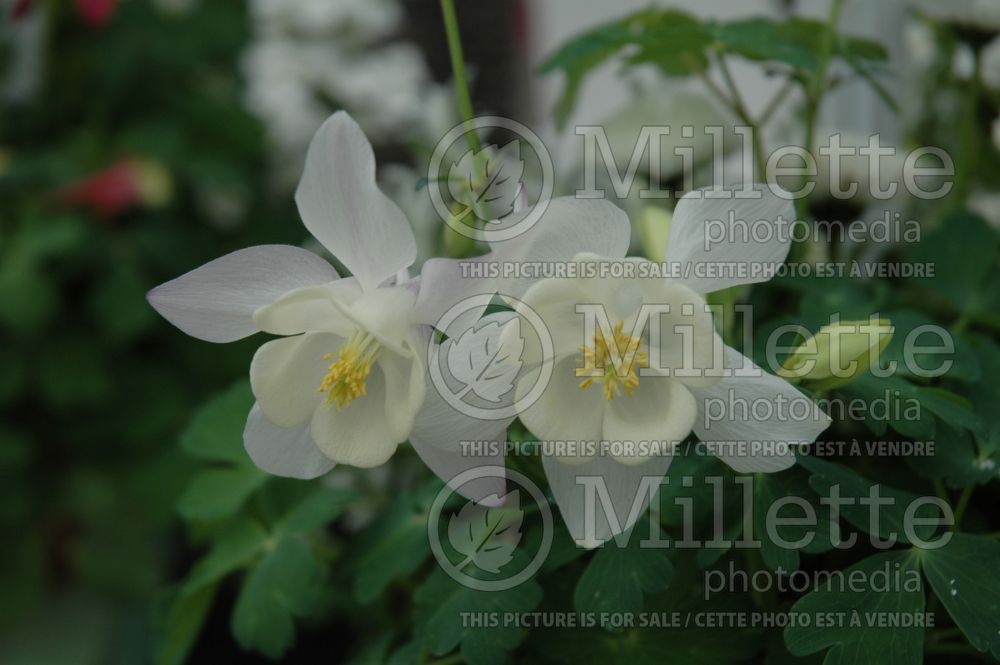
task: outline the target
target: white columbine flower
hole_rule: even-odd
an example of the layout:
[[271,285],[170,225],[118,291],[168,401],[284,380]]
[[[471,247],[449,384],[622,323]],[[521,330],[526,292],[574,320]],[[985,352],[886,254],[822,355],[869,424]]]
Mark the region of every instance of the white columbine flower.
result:
[[416,241],[402,210],[376,187],[373,149],[355,121],[340,111],[324,122],[311,143],[295,200],[305,226],[354,276],[341,279],[327,262],[303,248],[277,245],[252,247],[226,255],[150,291],[148,301],[164,317],[189,335],[211,342],[231,342],[261,331],[283,337],[260,346],[252,362],[250,376],[256,401],[246,424],[245,447],[256,465],[278,475],[308,478],[325,473],[337,462],[366,468],[384,463],[409,434],[425,393],[423,355],[426,350],[426,329],[415,314],[417,282],[396,279],[416,258]]
[[[147,298],[158,312],[187,334],[211,342],[231,342],[262,331],[283,337],[260,346],[251,365],[251,385],[257,401],[248,417],[244,445],[256,465],[275,475],[308,478],[323,474],[336,463],[367,467],[384,463],[407,437],[430,468],[448,480],[471,461],[454,452],[458,439],[451,438],[468,419],[454,412],[435,391],[425,403],[425,362],[430,329],[452,305],[469,296],[498,293],[518,298],[533,281],[525,277],[502,279],[483,269],[463,277],[462,261],[432,258],[418,279],[406,280],[406,270],[416,258],[416,241],[403,213],[376,185],[374,156],[370,143],[350,116],[340,111],[325,122],[312,141],[295,199],[304,223],[311,234],[354,274],[342,280],[327,262],[303,248],[279,245],[252,247],[226,255],[152,290]],[[469,260],[466,267],[547,259],[564,262],[580,251],[623,254],[627,246],[628,220],[609,202],[558,198],[550,201],[543,217],[522,234],[493,246],[487,255]],[[469,324],[480,316],[482,308],[469,313]],[[512,224],[531,212],[514,212]]]
[[[493,244],[487,254],[462,261],[433,258],[424,263],[421,281],[434,284],[434,289],[422,285],[418,302],[419,315],[424,322],[434,326],[452,305],[470,297],[485,294],[498,294],[501,298],[520,299],[537,280],[529,274],[503,273],[502,268],[514,265],[566,263],[582,251],[620,257],[627,251],[630,232],[628,218],[619,208],[607,201],[559,197],[550,201],[541,219],[524,232],[508,240]],[[475,441],[503,442],[511,419],[481,420],[455,408],[433,387],[429,387],[423,407],[417,416],[409,441],[428,467],[447,482],[465,471],[484,465],[503,467],[503,454],[473,455],[462,449],[462,442]],[[447,357],[450,345],[473,325],[481,326],[489,340],[484,348],[495,348],[502,328],[498,324],[509,322],[514,315],[510,312],[495,313],[480,319],[485,306],[471,309],[447,328],[448,340],[431,350],[428,363],[437,363],[439,354]],[[503,478],[487,477],[452,488],[471,499],[480,501],[493,495],[505,496]],[[531,213],[530,209],[513,212],[509,224],[514,225]],[[509,390],[497,407],[512,404],[514,390]]]
[[[544,280],[529,288],[522,300],[542,318],[553,340],[553,353],[544,356],[538,348],[525,350],[524,360],[540,367],[551,362],[552,376],[540,398],[519,414],[526,426],[543,441],[608,442],[603,455],[600,449],[571,449],[542,458],[548,480],[571,535],[582,545],[593,547],[631,526],[638,514],[633,509],[643,476],[663,476],[670,462],[672,448],[694,431],[726,463],[739,472],[775,472],[795,464],[790,446],[813,441],[831,422],[808,398],[783,379],[762,371],[736,350],[724,346],[701,294],[767,279],[753,268],[780,266],[791,244],[777,229],[795,218],[791,203],[763,188],[760,199],[709,199],[692,192],[679,201],[671,223],[665,263],[678,269],[683,278],[653,279],[648,260],[581,255],[576,258],[582,277]],[[767,242],[741,242],[742,238],[730,238],[705,249],[706,225],[712,220],[728,221],[731,212],[741,221],[774,225]],[[618,521],[614,525],[599,508],[589,529],[585,521],[585,486],[576,481],[582,476],[603,476]],[[789,408],[770,410],[764,419],[756,415],[764,410],[741,408],[740,403],[767,400],[773,407],[780,398],[786,404],[805,401],[794,413],[809,416],[788,421]],[[588,329],[581,306],[595,306],[607,314],[602,328],[600,318]],[[608,277],[598,269],[613,262],[633,271],[622,277]],[[535,383],[535,373],[520,378],[516,396],[526,394]],[[745,445],[763,440],[777,443],[777,448],[753,449]],[[515,328],[510,325],[501,335],[501,345],[512,340]],[[730,274],[717,268],[747,268]],[[711,404],[715,410],[709,420],[705,408]],[[659,334],[652,334],[657,319]]]

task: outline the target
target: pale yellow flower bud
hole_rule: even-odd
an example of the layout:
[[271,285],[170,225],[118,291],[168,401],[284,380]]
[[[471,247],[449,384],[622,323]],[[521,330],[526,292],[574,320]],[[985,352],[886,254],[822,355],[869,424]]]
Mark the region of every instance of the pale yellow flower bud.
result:
[[877,365],[879,357],[892,339],[894,328],[888,319],[861,321],[844,321],[823,327],[813,336],[803,342],[785,361],[778,374],[794,382],[806,382],[816,390],[826,390],[847,384]]

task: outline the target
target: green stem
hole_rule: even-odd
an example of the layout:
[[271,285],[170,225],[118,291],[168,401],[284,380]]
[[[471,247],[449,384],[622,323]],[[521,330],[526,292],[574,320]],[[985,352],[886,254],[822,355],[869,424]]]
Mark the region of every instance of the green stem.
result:
[[958,149],[958,157],[955,169],[955,177],[953,194],[949,197],[953,205],[957,207],[963,206],[969,195],[972,177],[976,173],[981,141],[980,131],[977,125],[977,117],[980,95],[980,58],[976,57],[974,61],[974,69],[968,87],[968,91],[963,101],[962,118],[959,126]]
[[970,485],[964,489],[959,499],[955,509],[954,518],[955,520],[952,529],[954,531],[958,531],[975,487]]
[[789,76],[765,107],[758,120],[758,125],[762,127],[766,126],[774,116],[783,101],[795,86],[796,82],[795,78]]
[[724,55],[719,54],[717,58],[720,70],[731,96],[731,107],[742,122],[750,128],[752,136],[752,146],[759,180],[755,178],[756,182],[766,182],[766,164],[764,158],[759,125],[751,116],[742,98],[735,80],[728,66]]
[[453,74],[456,97],[459,113],[465,125],[467,139],[470,149],[478,153],[480,149],[479,139],[472,125],[473,109],[468,83],[463,52],[457,18],[454,7],[453,0],[440,0],[446,33]]
[[953,325],[951,327],[951,332],[954,334],[960,334],[967,329],[972,320],[971,315],[967,312],[963,312]]
[[[815,151],[816,128],[820,109],[827,85],[827,73],[830,61],[832,57],[836,31],[843,5],[843,0],[832,0],[830,14],[827,26],[820,41],[816,73],[806,88],[805,115],[805,147],[807,154],[813,155]],[[804,197],[798,197],[796,201],[796,211],[799,218],[805,221],[808,215],[808,206]],[[803,175],[801,187],[806,187],[809,176]]]
[[939,479],[933,479],[932,483],[936,496],[943,501],[950,504],[950,501],[946,490],[941,480]]

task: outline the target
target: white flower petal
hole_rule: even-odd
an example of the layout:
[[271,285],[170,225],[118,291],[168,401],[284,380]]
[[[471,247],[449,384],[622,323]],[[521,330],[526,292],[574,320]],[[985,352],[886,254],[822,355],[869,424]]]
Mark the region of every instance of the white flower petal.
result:
[[366,291],[361,297],[348,304],[337,301],[333,303],[359,328],[374,334],[384,346],[388,346],[398,353],[403,351],[414,329],[414,308],[417,295],[415,289],[407,283],[398,286],[380,287]]
[[[420,457],[435,474],[464,496],[478,502],[493,495],[506,496],[506,484],[503,478],[492,476],[482,477],[466,483],[459,488],[450,482],[460,474],[471,469],[484,466],[504,467],[503,445],[506,439],[507,428],[513,418],[497,421],[483,421],[460,412],[447,402],[433,386],[429,386],[422,406],[417,415],[410,437],[410,442]],[[462,442],[469,442],[464,448]]]
[[[669,305],[669,312],[650,311],[650,345],[657,343],[656,348],[650,348],[650,363],[654,372],[663,367],[668,375],[685,385],[699,387],[708,387],[717,382],[724,369],[724,343],[716,331],[712,314],[704,299],[685,285],[657,280],[643,280],[644,302],[648,304]],[[653,323],[659,324],[655,340],[652,332]],[[625,326],[634,325],[631,319]],[[658,349],[659,358],[655,353]]]
[[[312,438],[320,449],[335,462],[365,468],[381,465],[391,457],[400,442],[406,440],[409,434],[406,423],[410,426],[421,404],[400,400],[401,386],[394,385],[391,393],[396,402],[390,400],[389,380],[409,386],[413,385],[412,378],[400,378],[395,371],[385,372],[386,361],[380,358],[367,378],[365,395],[338,409],[336,404],[321,404],[314,412],[311,427]],[[411,387],[409,393],[412,398],[423,398],[422,382],[421,388],[415,392]],[[419,371],[420,364],[412,362],[410,371]]]
[[694,432],[704,442],[719,442],[721,446],[718,457],[738,472],[766,472],[779,471],[794,465],[795,455],[787,448],[804,443],[812,443],[831,423],[830,418],[810,399],[785,380],[765,372],[737,351],[727,346],[727,367],[742,368],[744,372],[755,372],[757,376],[726,376],[711,388],[691,389],[698,404],[698,417],[694,424]]
[[[487,274],[489,263],[495,259],[491,253],[486,255],[467,259],[431,258],[424,263],[421,273],[419,295],[415,307],[416,315],[420,323],[436,326],[446,312],[460,302],[470,297],[495,293],[497,289],[497,280]],[[481,317],[486,308],[486,303],[466,310],[455,324],[458,328],[466,329]]]
[[294,427],[309,419],[324,397],[319,388],[332,360],[323,358],[327,353],[335,357],[344,340],[336,335],[321,333],[308,333],[303,335],[274,340],[263,345],[258,349],[251,363],[250,373],[251,387],[261,410],[270,421],[280,427]]
[[[527,231],[509,240],[492,244],[494,260],[502,262],[569,262],[578,254],[586,252],[613,259],[623,258],[627,252],[631,233],[628,217],[621,209],[608,201],[567,197],[559,197],[551,200],[542,217]],[[498,290],[505,295],[520,298],[534,280],[528,276],[498,279]]]
[[417,292],[409,282],[396,286],[377,287],[363,292],[352,277],[327,285],[301,289],[288,294],[269,306],[262,308],[255,313],[254,319],[262,330],[273,334],[292,335],[304,332],[326,332],[348,337],[353,331],[361,329],[374,334],[380,343],[398,352],[403,352],[404,342],[413,329],[413,311]]
[[[790,248],[791,223],[796,219],[792,200],[776,195],[768,186],[754,185],[761,194],[759,199],[739,198],[739,189],[733,198],[703,198],[704,190],[689,192],[678,203],[673,215],[665,259],[671,265],[678,264],[686,276],[679,281],[699,293],[707,293],[738,285],[766,281],[770,278],[769,268],[776,268],[784,262]],[[738,265],[747,271],[745,275],[712,274],[712,270],[729,270]],[[731,216],[740,226],[731,225]],[[749,225],[746,234],[742,223]]]
[[295,335],[305,332],[329,332],[345,337],[349,336],[355,327],[355,323],[343,312],[344,305],[349,305],[362,296],[361,288],[354,278],[346,278],[328,284],[306,287],[290,291],[270,304],[257,310],[253,317],[256,324],[262,331],[277,335]]
[[[584,281],[576,279],[545,279],[531,286],[525,294],[522,301],[527,310],[536,313],[544,326],[542,333],[546,333],[552,343],[552,356],[556,359],[579,354],[579,348],[584,342],[584,317],[575,310],[578,304],[595,302],[592,296],[587,294]],[[520,332],[516,339],[523,340],[524,347],[521,357],[527,367],[536,366],[544,360],[540,337],[532,329],[530,334],[525,333],[534,326],[530,320],[525,319],[526,323],[519,331],[509,327],[501,337],[501,344],[515,342],[512,338],[516,332]]]
[[153,308],[174,325],[188,335],[210,342],[229,342],[244,338],[259,330],[252,317],[255,310],[272,302],[287,292],[302,287],[330,282],[338,278],[336,271],[325,261],[311,252],[294,246],[278,245],[266,245],[247,248],[225,255],[151,290],[146,297]]
[[310,145],[303,174],[296,193],[296,200],[301,217],[307,229],[345,266],[351,271],[365,290],[373,288],[390,276],[411,265],[416,259],[416,242],[406,217],[396,204],[379,190],[375,178],[375,159],[371,145],[356,122],[346,112],[336,112],[320,127]]
[[263,471],[278,476],[301,479],[312,479],[323,475],[328,472],[335,466],[334,462],[325,456],[313,442],[310,435],[310,423],[307,421],[293,428],[278,427],[269,421],[255,404],[249,414],[244,432],[244,446],[251,460]]
[[[671,456],[659,456],[639,465],[623,465],[609,457],[595,457],[592,461],[582,464],[565,464],[555,457],[543,456],[543,464],[548,481],[570,535],[580,546],[592,548],[629,529],[649,504],[649,495],[643,486],[643,477],[649,478],[654,496],[659,489],[659,481],[666,472],[672,460]],[[587,516],[587,487],[577,482],[584,477],[596,477],[602,479],[613,508],[614,520],[609,520],[598,493],[597,498],[593,503],[594,515]],[[592,533],[588,534],[587,524],[593,522]]]
[[[423,403],[417,416],[409,439],[417,453],[432,471],[459,493],[478,502],[494,495],[501,497],[506,495],[504,478],[485,476],[455,487],[450,481],[461,473],[482,466],[504,467],[504,447],[507,429],[514,416],[498,420],[482,420],[462,413],[446,400],[435,385],[431,384],[427,388]],[[497,312],[484,318],[482,330],[487,334],[482,343],[488,348],[497,343],[502,325],[516,318],[512,312]],[[439,362],[442,353],[446,355],[459,336],[455,335],[432,349],[428,364]],[[507,408],[513,403],[514,391],[507,391],[493,407],[497,409]],[[494,322],[501,325],[488,325]]]
[[[626,464],[641,464],[650,456],[668,453],[690,433],[697,414],[695,399],[686,387],[678,382],[667,378],[653,376],[641,379],[639,386],[631,396],[620,395],[609,402],[604,418],[603,427],[603,438],[614,445],[629,444],[637,450],[641,445],[646,455],[630,455],[627,448],[613,455],[620,462]],[[589,390],[601,390],[598,385]]]
[[[629,240],[629,222],[624,212],[607,201],[579,200],[569,197],[561,197],[551,201],[543,216],[528,230],[512,239],[492,244],[492,251],[482,256],[459,260],[442,258],[430,259],[424,265],[421,276],[421,288],[417,307],[421,322],[434,325],[449,308],[466,298],[477,295],[499,293],[520,299],[536,279],[529,276],[508,278],[490,271],[503,264],[538,262],[567,262],[582,251],[619,259],[626,253]],[[482,314],[484,306],[467,313],[468,326]],[[514,214],[529,214],[523,211]]]
[[391,430],[397,433],[400,441],[406,440],[413,428],[415,419],[424,400],[426,392],[426,374],[424,365],[415,349],[408,357],[396,353],[384,352],[380,355],[377,365],[384,375],[386,383],[386,412],[383,417],[387,420]]
[[[579,384],[583,380],[575,375],[576,364],[571,358],[555,362],[550,380],[539,398],[520,413],[521,420],[528,429],[542,440],[582,442],[599,442],[602,437],[602,430],[607,402],[599,386],[593,386],[588,389],[580,389]],[[534,370],[518,381],[516,395],[518,401],[527,394],[535,384],[539,370]],[[578,453],[582,455],[584,451],[578,449]]]

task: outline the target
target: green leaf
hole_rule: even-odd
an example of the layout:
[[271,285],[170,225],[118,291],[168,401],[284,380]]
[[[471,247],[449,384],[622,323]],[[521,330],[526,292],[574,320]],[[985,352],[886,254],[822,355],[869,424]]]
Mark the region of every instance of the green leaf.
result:
[[995,658],[1000,659],[1000,579],[996,576],[1000,566],[1000,543],[993,539],[969,534],[953,533],[950,542],[940,548],[920,551],[924,572],[934,592],[971,644],[980,651],[991,653]]
[[781,62],[800,70],[814,70],[817,64],[815,45],[824,24],[799,21],[794,27],[765,18],[750,18],[712,25],[712,34],[721,48],[728,52],[756,61],[770,61]]
[[994,406],[1000,402],[1000,382],[993,380],[996,376],[1000,376],[1000,346],[990,337],[975,334],[969,336],[967,340],[975,355],[984,379],[975,385],[966,385],[958,388],[971,404],[973,411],[984,419],[982,430],[975,433],[981,444],[988,440],[990,432],[1000,424],[1000,415]]
[[[877,653],[879,665],[920,665],[923,654],[923,627],[890,627],[878,625],[879,617],[918,615],[924,611],[924,595],[917,565],[918,557],[912,549],[874,555],[845,570],[844,575],[849,580],[853,574],[865,582],[853,588],[848,584],[841,585],[832,578],[824,585],[808,594],[793,605],[789,614],[803,616],[785,629],[785,644],[793,655],[804,656],[830,648],[824,662],[828,665],[870,664]],[[874,580],[884,578],[886,588],[876,588]]]
[[569,41],[560,47],[540,68],[540,73],[548,73],[558,70],[565,72],[566,80],[563,92],[555,112],[558,124],[564,125],[572,110],[582,82],[585,77],[591,70],[609,59],[625,46],[633,40],[633,26],[645,12],[639,12],[589,31]]
[[[797,570],[800,564],[799,550],[787,548],[773,540],[768,531],[768,512],[777,501],[785,497],[798,497],[813,507],[813,514],[817,516],[817,522],[815,526],[781,524],[772,528],[776,536],[789,543],[798,542],[809,534],[815,534],[811,541],[800,549],[812,553],[825,551],[833,547],[829,541],[830,525],[827,518],[828,511],[820,509],[815,492],[811,490],[806,476],[796,469],[780,473],[768,474],[755,474],[754,479],[754,537],[761,542],[761,555],[766,565],[776,572],[779,568],[787,574]],[[775,514],[779,519],[804,518],[803,508],[790,503]]]
[[934,480],[943,479],[949,487],[956,489],[964,488],[971,485],[985,483],[997,477],[997,463],[991,456],[992,451],[984,451],[978,454],[972,436],[969,432],[941,424],[937,429],[933,455],[911,455],[906,457],[906,463],[922,477]]
[[627,544],[621,547],[613,540],[607,542],[591,559],[576,585],[574,595],[574,606],[577,612],[614,612],[637,613],[642,611],[644,594],[665,591],[673,579],[673,567],[665,550],[661,548],[640,548],[640,542],[648,536],[649,519],[642,519],[629,531]]
[[[741,56],[754,61],[783,63],[801,72],[814,73],[818,66],[822,40],[828,29],[825,22],[795,17],[781,23],[761,16],[725,22],[710,24],[709,29],[716,42],[716,46],[724,52]],[[833,55],[858,64],[887,60],[888,52],[877,42],[859,38],[839,36],[835,39]]]
[[226,461],[244,465],[251,464],[243,448],[243,432],[248,413],[253,404],[253,397],[248,381],[240,381],[227,390],[209,400],[194,416],[181,438],[180,444],[182,449],[193,457],[213,461]]
[[864,412],[865,424],[871,431],[880,436],[884,434],[888,425],[904,436],[919,440],[933,440],[936,429],[936,420],[930,410],[923,408],[918,388],[899,376],[879,377],[867,374],[842,389],[845,394],[862,399],[868,404]]
[[944,422],[954,427],[969,429],[973,431],[979,431],[982,425],[980,419],[971,409],[971,404],[961,396],[941,388],[924,387],[916,389],[917,398],[923,407],[929,410],[937,416]]
[[922,286],[938,293],[959,312],[978,307],[984,281],[995,269],[999,240],[997,235],[980,216],[964,211],[958,211],[945,216],[938,227],[924,235],[920,243],[914,245],[911,255],[913,262],[934,264],[934,275],[923,280],[914,280],[914,284]]
[[[521,539],[521,529],[524,513],[520,506],[520,490],[514,490],[504,498],[503,506],[490,506],[470,501],[464,504],[460,511],[449,518],[447,534],[450,545],[459,553],[465,557],[464,561],[484,570],[499,574],[501,567],[509,563],[513,557],[514,550]],[[459,563],[460,569],[465,564]]]
[[945,374],[946,379],[970,382],[977,382],[982,377],[982,369],[974,349],[963,337],[951,336],[954,341],[954,354],[917,353],[911,349],[909,362],[917,367],[908,366],[906,355],[907,338],[911,339],[910,344],[918,346],[937,346],[941,340],[936,330],[942,330],[941,326],[920,312],[913,310],[891,310],[881,313],[884,317],[890,320],[895,329],[894,337],[880,356],[880,364],[885,367],[890,361],[895,363],[896,375],[913,376],[913,370],[922,371],[932,371],[939,370],[945,362],[951,361],[951,366]]
[[420,645],[415,639],[400,646],[390,654],[388,659],[386,660],[385,665],[416,665],[420,656]]
[[178,512],[188,520],[210,520],[224,518],[234,515],[253,492],[267,481],[268,476],[255,467],[234,467],[236,468],[215,469],[199,472],[188,484],[178,502]]
[[[456,582],[438,567],[415,593],[415,633],[430,653],[438,656],[446,654],[459,647],[464,660],[472,665],[492,665],[506,662],[507,652],[515,648],[524,637],[524,630],[516,626],[501,625],[488,628],[472,625],[466,617],[490,613],[501,617],[506,613],[522,613],[532,611],[542,599],[542,588],[533,580],[529,580],[511,589],[491,592],[473,590]],[[475,575],[477,570],[470,566],[469,573]]]
[[401,495],[385,509],[381,517],[363,534],[357,550],[351,558],[357,567],[354,588],[355,597],[362,603],[368,603],[379,597],[391,580],[411,574],[426,560],[430,553],[427,531],[427,514],[410,495]]
[[626,61],[627,65],[653,64],[663,73],[669,76],[684,76],[706,70],[708,66],[706,51],[711,42],[710,36],[698,19],[688,14],[675,10],[664,10],[659,12],[649,11],[642,25],[637,51],[628,57]]
[[[523,648],[531,657],[522,661],[568,665],[580,663],[599,663],[611,665],[636,665],[640,663],[689,663],[701,665],[731,665],[755,662],[760,651],[760,628],[728,628],[723,632],[719,627],[699,627],[695,619],[699,616],[748,615],[754,610],[748,595],[737,592],[721,594],[705,601],[701,573],[695,565],[693,550],[674,552],[675,580],[667,592],[649,595],[645,598],[642,615],[632,615],[633,626],[619,632],[597,629],[609,621],[594,615],[595,624],[532,632]],[[544,609],[563,609],[562,604],[553,604],[552,593],[547,585]],[[608,615],[623,619],[628,615]]]
[[184,584],[182,592],[186,594],[192,594],[207,585],[215,582],[232,572],[248,565],[267,543],[268,535],[256,522],[250,519],[239,519],[231,524],[216,536],[209,553],[197,563]]
[[564,91],[556,109],[557,122],[562,126],[571,113],[583,79],[596,67],[611,59],[627,46],[636,47],[628,59],[626,65],[654,64],[664,73],[670,75],[684,75],[702,70],[708,65],[704,51],[710,41],[708,34],[697,19],[681,11],[649,9],[634,13],[616,21],[598,27],[568,41],[541,66],[540,71],[544,73],[560,70],[567,76]]
[[339,516],[346,507],[359,496],[353,491],[344,489],[327,487],[320,487],[307,496],[284,517],[278,525],[279,530],[292,533],[305,533],[325,526]]
[[155,665],[183,665],[187,660],[191,649],[196,642],[213,604],[217,589],[217,585],[206,585],[191,593],[181,593],[172,604],[167,614],[163,628],[163,633],[158,640],[159,644],[154,661]]
[[319,600],[323,569],[304,540],[293,537],[280,539],[247,577],[236,601],[231,620],[233,634],[240,646],[248,650],[256,650],[273,659],[280,658],[293,645],[295,637],[294,617],[307,616],[316,606]]
[[[802,456],[797,461],[812,473],[809,484],[823,499],[832,496],[833,487],[837,486],[840,497],[853,499],[852,505],[843,505],[840,509],[844,518],[859,530],[880,537],[883,541],[894,537],[897,542],[909,542],[904,527],[907,508],[921,497],[911,493],[868,480],[847,467],[814,457]],[[872,529],[873,505],[860,503],[862,498],[867,501],[876,485],[880,499],[892,500],[888,505],[878,505],[877,516],[877,529]],[[935,533],[935,526],[920,525],[911,527],[915,537],[927,542]],[[915,517],[931,519],[941,517],[940,508],[924,504],[915,513]]]
[[[695,525],[704,526],[706,534],[711,532],[716,511],[714,496],[716,489],[706,478],[722,477],[726,479],[723,492],[726,514],[736,514],[740,510],[730,511],[730,502],[737,503],[740,496],[724,463],[713,455],[704,455],[696,448],[692,447],[675,457],[668,471],[667,482],[661,485],[656,497],[659,502],[661,523],[666,526],[680,527],[690,521],[685,512],[689,511]],[[690,486],[686,486],[682,479],[692,478]]]

